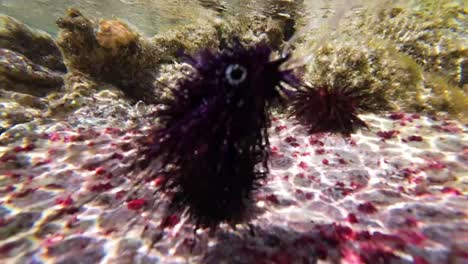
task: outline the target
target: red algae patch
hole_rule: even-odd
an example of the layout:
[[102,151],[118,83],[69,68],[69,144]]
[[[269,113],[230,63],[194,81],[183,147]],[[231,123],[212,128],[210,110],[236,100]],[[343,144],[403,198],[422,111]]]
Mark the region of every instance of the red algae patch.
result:
[[73,200],[71,197],[72,196],[68,196],[64,198],[57,198],[55,201],[56,204],[59,205],[64,206],[64,207],[72,205],[74,201]]
[[364,202],[366,203],[359,204],[357,208],[359,211],[368,214],[372,214],[377,212],[378,211],[376,207],[370,202]]
[[134,199],[136,200],[132,200],[128,202],[127,203],[127,208],[131,210],[138,210],[142,208],[146,205],[146,200],[142,199]]
[[171,228],[178,224],[180,221],[180,220],[179,216],[178,216],[174,214],[167,216],[161,220],[160,226],[163,228]]
[[408,141],[412,141],[419,142],[423,141],[423,138],[420,136],[412,135],[408,137],[407,140]]
[[381,137],[383,140],[387,140],[393,138],[395,138],[399,133],[400,132],[395,130],[392,130],[388,131],[381,131],[377,132],[377,136]]
[[460,191],[455,188],[451,187],[445,187],[440,191],[445,194],[449,194],[458,196],[462,195],[461,191]]
[[348,215],[346,219],[348,222],[354,224],[359,222],[358,219],[355,214],[352,213],[348,214]]

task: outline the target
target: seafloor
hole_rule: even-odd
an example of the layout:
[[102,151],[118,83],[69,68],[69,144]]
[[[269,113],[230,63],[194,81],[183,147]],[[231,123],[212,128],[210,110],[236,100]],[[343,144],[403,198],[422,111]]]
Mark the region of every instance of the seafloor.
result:
[[161,198],[156,190],[162,179],[158,178],[127,197],[135,180],[126,175],[136,152],[131,146],[134,139],[144,135],[144,130],[126,130],[118,127],[132,117],[124,115],[112,118],[111,112],[138,113],[120,106],[95,106],[83,108],[63,121],[36,125],[33,131],[18,127],[16,133],[25,134],[23,144],[13,143],[5,147],[7,154],[2,159],[1,220],[0,236],[4,242],[0,249],[2,259],[14,263],[98,263],[229,263],[312,263],[324,261],[347,263],[463,263],[467,256],[467,193],[468,139],[465,128],[454,120],[440,120],[416,114],[394,113],[382,116],[363,115],[370,128],[359,132],[346,139],[332,135],[307,135],[303,128],[282,117],[275,117],[271,133],[272,150],[271,173],[254,199],[260,213],[251,223],[253,227],[242,226],[236,231],[223,227],[212,236],[205,231],[193,232],[193,227],[176,214],[162,220],[164,202],[154,209],[152,202]]
[[[0,17],[0,195],[0,263],[348,263],[468,263],[468,127],[463,123],[466,119],[466,47],[460,37],[464,34],[467,12],[456,5],[443,6],[451,18],[446,20],[425,20],[427,13],[413,13],[400,8],[391,8],[377,17],[388,16],[389,24],[398,29],[381,32],[379,39],[343,40],[340,36],[326,39],[316,35],[291,39],[299,55],[317,57],[308,73],[310,81],[319,83],[344,78],[357,90],[362,83],[374,95],[373,110],[360,115],[370,128],[358,130],[349,137],[332,134],[308,134],[307,129],[279,111],[272,111],[270,174],[254,196],[255,213],[250,222],[233,228],[223,224],[215,233],[197,229],[180,214],[165,215],[168,202],[158,189],[166,178],[162,175],[142,185],[133,166],[140,153],[138,143],[156,123],[151,98],[153,85],[171,85],[183,66],[172,62],[179,47],[192,52],[204,47],[219,47],[219,38],[225,38],[235,30],[218,21],[199,31],[189,26],[150,39],[120,20],[93,21],[74,9],[56,22],[60,30],[57,38],[29,28],[9,16]],[[249,29],[237,28],[243,42],[267,41],[273,47],[282,47],[288,21],[283,17],[268,21],[263,16],[243,18],[251,22]],[[358,26],[368,32],[375,21],[362,14],[368,26]],[[329,47],[313,48],[318,41],[333,43]],[[430,42],[446,33],[451,37]],[[305,17],[297,17],[297,27]]]

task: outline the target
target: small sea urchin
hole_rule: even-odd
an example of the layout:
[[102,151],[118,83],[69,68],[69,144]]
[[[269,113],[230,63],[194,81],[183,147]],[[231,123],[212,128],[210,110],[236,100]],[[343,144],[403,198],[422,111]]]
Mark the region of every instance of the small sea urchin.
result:
[[270,124],[268,108],[272,102],[280,98],[281,90],[286,90],[282,83],[296,85],[298,80],[291,70],[283,70],[279,67],[287,60],[288,56],[275,60],[270,59],[272,51],[267,44],[261,43],[247,48],[238,41],[233,41],[233,44],[217,53],[204,49],[197,57],[185,56],[187,62],[195,70],[179,80],[175,88],[170,89],[171,96],[160,100],[161,108],[159,115],[164,128],[154,130],[151,136],[150,157],[161,161],[161,168],[168,176],[163,188],[173,194],[171,202],[172,209],[185,210],[198,227],[216,227],[219,222],[238,222],[244,219],[252,193],[258,186],[260,181],[268,172],[267,160],[269,155],[269,144],[267,130]]
[[301,88],[289,93],[290,105],[290,116],[294,117],[301,123],[307,127],[310,133],[330,132],[335,133],[341,133],[347,136],[359,127],[367,127],[365,123],[358,117],[358,113],[364,109],[360,103],[365,99],[364,95],[360,94],[355,90],[344,88],[334,88],[323,85],[318,87],[301,87]]

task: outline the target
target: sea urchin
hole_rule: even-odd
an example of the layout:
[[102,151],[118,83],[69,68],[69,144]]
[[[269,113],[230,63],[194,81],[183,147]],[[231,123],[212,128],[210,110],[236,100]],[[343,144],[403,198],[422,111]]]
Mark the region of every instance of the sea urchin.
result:
[[330,132],[335,133],[340,133],[347,136],[359,127],[368,127],[358,116],[359,111],[365,110],[361,103],[365,98],[364,94],[360,94],[355,90],[344,88],[329,87],[326,84],[318,87],[310,87],[304,86],[289,93],[290,105],[290,116],[294,116],[298,121],[307,127],[310,133]]
[[163,123],[163,128],[154,130],[151,135],[150,158],[160,160],[160,167],[168,176],[163,188],[171,193],[171,209],[185,210],[191,220],[199,227],[215,227],[221,222],[237,223],[244,220],[252,193],[258,186],[260,181],[268,172],[267,160],[269,155],[269,144],[267,130],[270,124],[268,109],[272,102],[280,98],[281,90],[286,90],[282,83],[295,86],[298,82],[292,70],[283,70],[279,67],[287,60],[287,56],[274,60],[270,59],[272,51],[267,44],[261,43],[247,48],[235,39],[233,44],[216,53],[208,50],[203,51],[196,57],[185,56],[186,61],[195,70],[179,80],[175,88],[170,89],[171,96],[160,100],[161,110],[159,116]]

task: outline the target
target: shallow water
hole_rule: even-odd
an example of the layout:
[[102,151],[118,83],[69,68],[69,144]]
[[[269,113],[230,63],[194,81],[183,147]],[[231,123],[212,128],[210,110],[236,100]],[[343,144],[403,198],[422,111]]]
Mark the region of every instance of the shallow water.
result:
[[[270,16],[288,16],[291,1],[262,0],[237,0],[233,1],[207,0],[166,1],[144,0],[107,0],[103,1],[71,0],[0,0],[0,13],[12,16],[34,28],[41,29],[51,34],[56,34],[58,29],[54,22],[70,7],[78,8],[86,15],[104,19],[117,18],[124,20],[134,25],[138,25],[138,29],[150,36],[178,25],[193,23],[196,19],[206,19],[211,16],[221,17],[254,12]],[[318,1],[301,1],[294,4],[302,8],[303,13],[309,12],[309,18],[318,19],[329,17],[340,6],[346,9],[363,7],[360,1],[348,1],[343,0],[333,1],[322,0]]]
[[[97,1],[0,0],[0,12],[28,25],[31,30],[3,17],[0,28],[0,263],[350,263],[468,263],[468,151],[466,57],[468,15],[461,1],[336,1],[288,0],[248,1],[196,0],[182,1],[131,0]],[[253,215],[233,228],[223,222],[215,232],[205,229],[194,230],[194,224],[180,211],[167,211],[171,196],[159,190],[165,175],[152,175],[150,170],[139,171],[135,166],[145,154],[145,140],[159,123],[151,97],[165,95],[157,89],[174,86],[187,65],[176,63],[180,47],[194,53],[201,49],[221,45],[218,38],[236,26],[237,20],[250,24],[235,31],[247,44],[265,41],[276,50],[292,52],[295,61],[289,67],[306,64],[304,75],[308,83],[318,84],[338,82],[369,93],[367,108],[358,115],[369,127],[354,130],[349,137],[326,133],[310,134],[305,126],[277,109],[271,111],[269,173],[252,198]],[[65,14],[71,5],[83,13]],[[111,35],[101,34],[107,26],[111,28]]]
[[56,19],[63,15],[68,7],[75,7],[81,10],[87,15],[102,18],[110,18],[117,17],[139,26],[137,27],[147,34],[152,35],[172,26],[182,24],[191,23],[204,12],[210,11],[202,8],[197,1],[192,0],[188,1],[162,1],[140,0],[120,0],[88,1],[62,0],[58,1],[52,0],[31,1],[27,0],[2,0],[0,3],[0,12],[14,17],[33,27],[44,30],[52,34],[56,34],[58,29],[55,23]]

